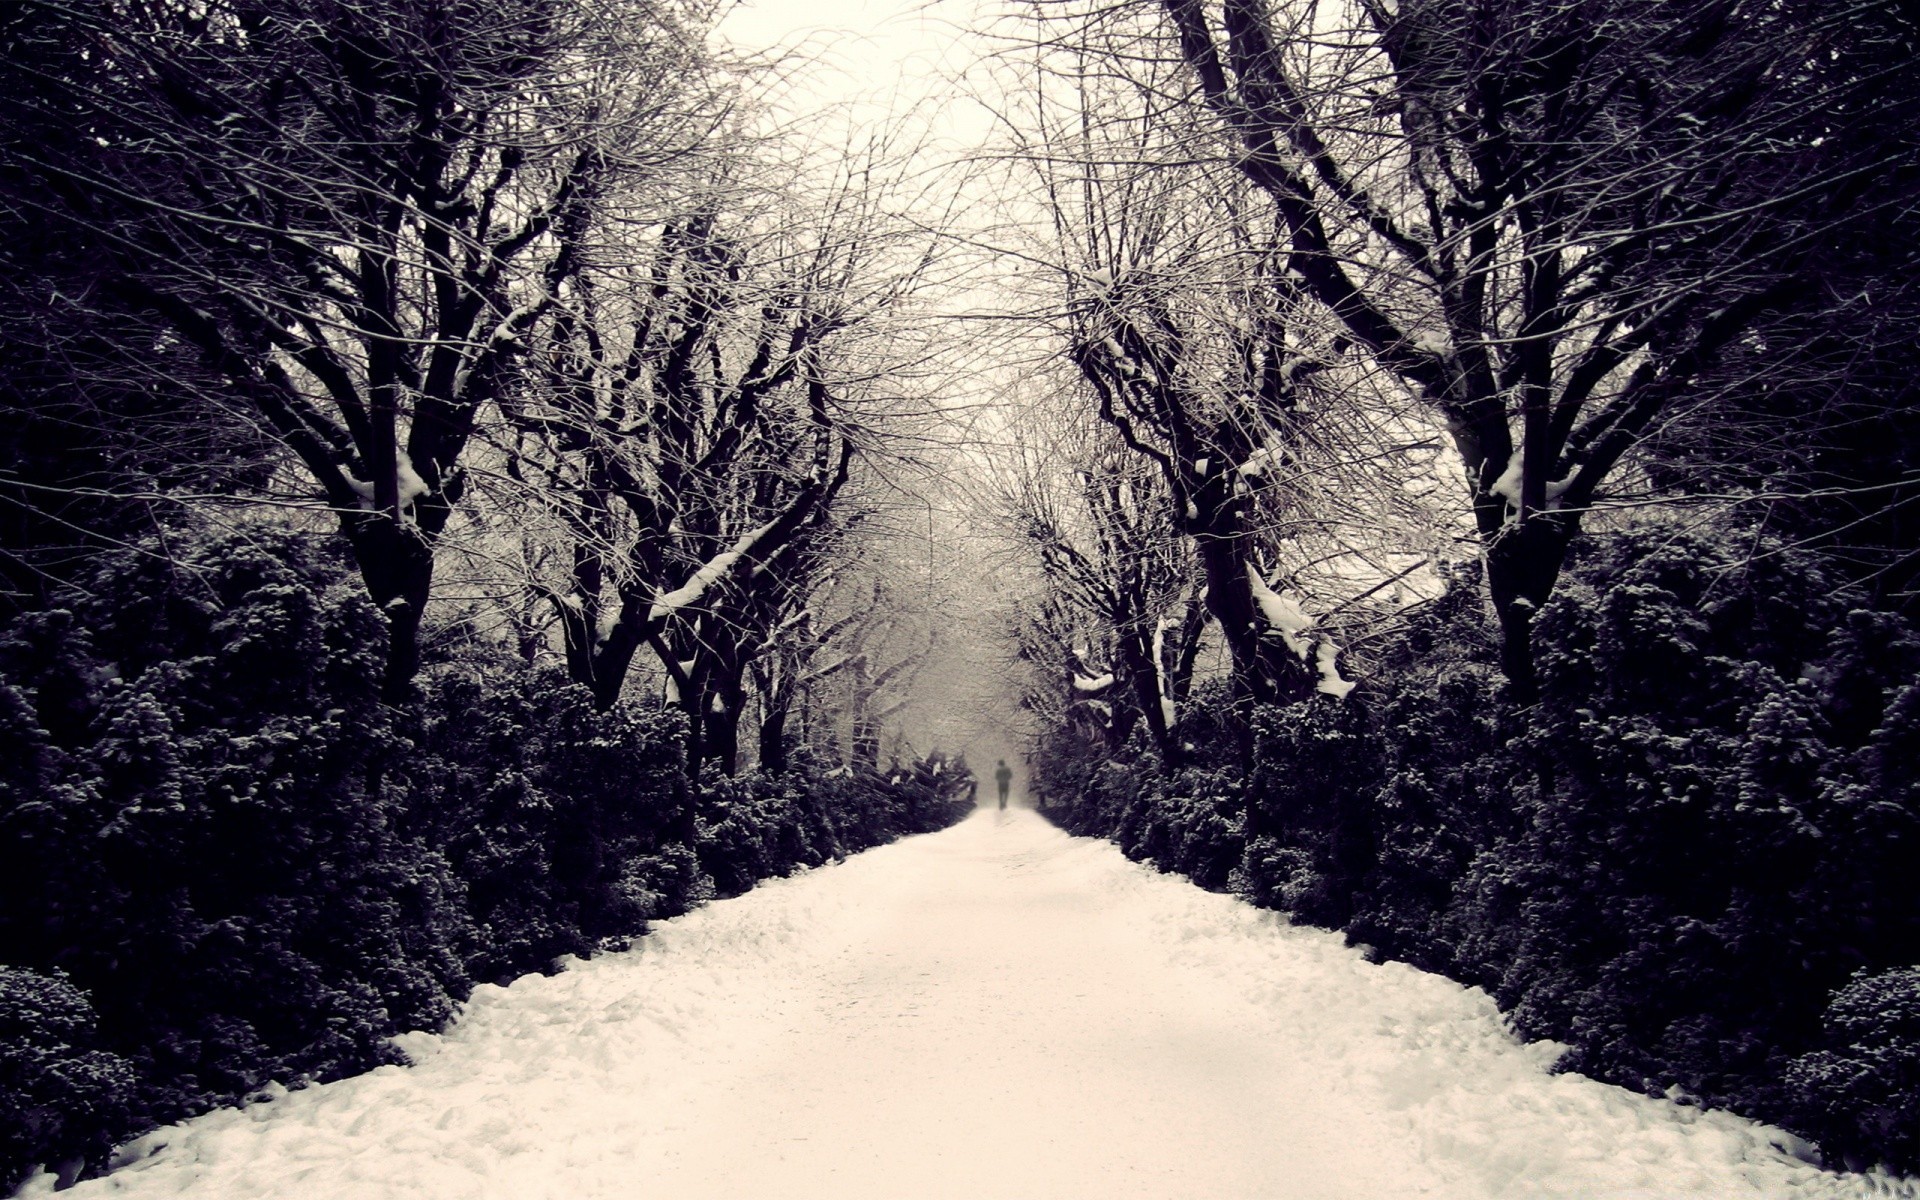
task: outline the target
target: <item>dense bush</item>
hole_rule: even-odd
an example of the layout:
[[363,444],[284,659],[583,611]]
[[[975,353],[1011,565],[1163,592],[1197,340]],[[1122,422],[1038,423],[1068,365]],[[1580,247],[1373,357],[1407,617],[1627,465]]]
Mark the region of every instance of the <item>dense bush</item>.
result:
[[[124,1059],[98,1048],[95,1016],[87,997],[64,979],[0,965],[0,1163],[15,1164],[42,1162],[58,1165],[69,1182],[80,1165],[109,1151],[114,1133],[127,1125],[136,1073]],[[0,1186],[12,1186],[10,1176]]]
[[1920,967],[1907,966],[1860,977],[1835,994],[1825,1014],[1823,1047],[1792,1062],[1787,1079],[1799,1121],[1823,1146],[1856,1163],[1884,1158],[1903,1163],[1920,1162],[1920,1124],[1913,1115],[1920,1110]]
[[1522,709],[1503,692],[1470,578],[1414,623],[1384,670],[1343,704],[1323,700],[1253,713],[1251,769],[1211,803],[1141,753],[1085,770],[1086,748],[1051,743],[1040,757],[1050,812],[1073,830],[1106,834],[1134,853],[1218,887],[1221,872],[1186,847],[1211,841],[1221,815],[1244,813],[1244,848],[1231,880],[1241,893],[1391,955],[1490,988],[1522,1035],[1568,1043],[1566,1067],[1658,1094],[1671,1087],[1814,1134],[1838,1153],[1920,1167],[1915,1043],[1903,1017],[1920,948],[1920,878],[1908,866],[1920,842],[1920,642],[1897,616],[1870,610],[1816,559],[1767,542],[1650,530],[1617,537],[1580,560],[1539,618],[1541,697]]
[[1786,1062],[1813,1039],[1828,995],[1857,971],[1920,961],[1920,893],[1895,856],[1916,846],[1913,800],[1868,777],[1875,742],[1901,735],[1885,722],[1887,701],[1920,669],[1920,645],[1895,617],[1861,610],[1815,560],[1783,552],[1736,559],[1722,543],[1647,535],[1628,538],[1586,568],[1541,614],[1543,696],[1511,743],[1524,831],[1484,853],[1468,874],[1466,926],[1513,930],[1508,944],[1489,946],[1480,963],[1522,1033],[1570,1042],[1569,1067],[1653,1091],[1672,1082],[1711,1101],[1781,1116],[1794,1106],[1780,1088]]
[[1181,762],[1170,770],[1160,761],[1144,728],[1138,728],[1122,754],[1112,754],[1104,740],[1067,735],[1049,744],[1034,760],[1031,786],[1041,811],[1073,833],[1112,837],[1129,857],[1187,875],[1205,887],[1224,891],[1242,860],[1246,837],[1244,773],[1237,760],[1237,738],[1226,716],[1227,698],[1218,684],[1208,684],[1197,695],[1180,724],[1185,753]]
[[508,660],[448,663],[424,680],[419,704],[405,714],[378,703],[385,625],[348,569],[304,536],[259,526],[215,535],[188,529],[100,559],[48,609],[24,614],[0,631],[0,979],[0,1190],[38,1163],[97,1164],[116,1139],[244,1096],[269,1081],[325,1080],[401,1059],[393,1035],[443,1026],[478,979],[504,980],[641,935],[647,924],[763,878],[956,820],[970,804],[965,767],[935,757],[888,773],[831,771],[803,760],[784,778],[685,779],[681,717],[628,704],[597,713],[586,690]]
[[905,834],[930,832],[952,825],[973,809],[974,778],[963,760],[950,760],[937,752],[908,764],[893,763],[884,771],[838,767],[824,770],[811,764],[803,767],[808,777],[807,791],[829,816],[844,852],[850,853],[879,844]]
[[824,766],[802,747],[784,774],[772,775],[756,771],[732,778],[716,775],[703,778],[697,800],[693,849],[713,892],[724,897],[739,894],[761,879],[825,863],[908,834],[932,832],[952,825],[972,810],[974,779],[964,763],[937,753],[884,771]]
[[750,889],[757,880],[802,866],[817,866],[844,853],[846,844],[814,796],[821,788],[810,772],[792,771],[779,776],[756,772],[735,778],[716,775],[703,781],[698,803],[697,849],[700,863],[718,896],[733,896]]
[[1446,594],[1414,613],[1380,676],[1355,696],[1370,700],[1374,717],[1372,733],[1381,784],[1369,802],[1377,858],[1354,902],[1354,913],[1347,927],[1353,939],[1380,954],[1488,986],[1491,982],[1474,973],[1480,939],[1501,934],[1501,923],[1486,929],[1463,926],[1456,918],[1456,892],[1479,851],[1517,833],[1522,824],[1512,802],[1515,766],[1504,752],[1516,714],[1500,701],[1497,639],[1481,618],[1479,572],[1466,568],[1450,575]]
[[375,697],[383,648],[380,617],[337,568],[289,536],[259,530],[215,539],[184,539],[165,555],[153,544],[106,558],[52,610],[23,615],[0,638],[0,761],[9,764],[0,801],[0,962],[41,972],[62,972],[93,1000],[102,1044],[130,1061],[137,1079],[128,1115],[134,1122],[163,1119],[234,1099],[268,1079],[326,1078],[398,1059],[387,1037],[444,1022],[467,983],[458,947],[468,932],[457,883],[445,859],[394,831],[395,798],[379,777],[395,737]]
[[467,958],[476,978],[497,981],[548,968],[560,955],[589,953],[604,940],[638,935],[647,919],[675,915],[708,896],[689,850],[692,799],[678,757],[684,729],[679,715],[622,706],[596,713],[590,693],[555,670],[530,670],[509,662],[463,664],[428,681],[412,727],[413,747],[393,770],[407,798],[404,820],[409,833],[446,856],[466,888],[467,908],[478,928]]
[[1259,868],[1257,857],[1250,857],[1243,887],[1256,899],[1283,904],[1301,920],[1333,927],[1343,926],[1352,915],[1353,901],[1376,855],[1372,797],[1378,789],[1379,754],[1369,726],[1364,700],[1357,696],[1343,703],[1320,696],[1282,708],[1265,708],[1254,714],[1254,765],[1248,783],[1249,855],[1272,858],[1276,871],[1271,875]]

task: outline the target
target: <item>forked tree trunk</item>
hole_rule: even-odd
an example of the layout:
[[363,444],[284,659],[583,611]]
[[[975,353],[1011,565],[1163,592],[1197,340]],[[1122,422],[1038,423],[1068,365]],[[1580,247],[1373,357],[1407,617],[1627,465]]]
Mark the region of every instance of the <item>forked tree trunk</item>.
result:
[[341,522],[369,595],[388,621],[388,641],[381,692],[383,702],[400,708],[411,702],[421,659],[419,640],[422,619],[431,591],[434,565],[432,548],[420,530],[379,513],[352,512],[341,516]]
[[1233,457],[1218,457],[1191,492],[1189,531],[1194,538],[1206,578],[1206,603],[1229,647],[1235,693],[1241,700],[1261,704],[1288,703],[1313,694],[1316,674],[1274,634],[1255,597],[1251,572],[1256,570],[1247,498],[1234,493],[1231,485]]

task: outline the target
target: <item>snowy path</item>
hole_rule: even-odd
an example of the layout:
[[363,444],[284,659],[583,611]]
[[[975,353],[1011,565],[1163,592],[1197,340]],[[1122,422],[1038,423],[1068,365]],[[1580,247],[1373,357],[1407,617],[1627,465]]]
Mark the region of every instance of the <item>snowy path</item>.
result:
[[885,847],[664,924],[637,950],[479,993],[449,1034],[407,1039],[418,1064],[314,1088],[154,1134],[128,1155],[165,1148],[75,1193],[224,1197],[623,1197],[1065,1197],[1114,1198],[1849,1197],[1889,1193],[1884,1179],[1824,1175],[1771,1148],[1772,1130],[1540,1070],[1545,1050],[1514,1045],[1484,996],[1400,965],[1372,966],[1337,941],[1126,862],[1110,845],[1065,837],[1028,812],[981,813],[953,830]]

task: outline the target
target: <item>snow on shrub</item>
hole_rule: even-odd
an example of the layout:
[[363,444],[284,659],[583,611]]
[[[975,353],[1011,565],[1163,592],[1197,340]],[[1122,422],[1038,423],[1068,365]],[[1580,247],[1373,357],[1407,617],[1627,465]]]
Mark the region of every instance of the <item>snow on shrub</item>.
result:
[[[1920,963],[1920,874],[1920,639],[1897,615],[1873,611],[1817,558],[1749,534],[1645,528],[1584,549],[1536,621],[1541,689],[1535,704],[1514,706],[1494,668],[1495,648],[1472,569],[1453,572],[1450,592],[1413,620],[1376,675],[1345,704],[1325,699],[1251,712],[1245,759],[1219,756],[1231,702],[1202,690],[1178,730],[1227,781],[1218,801],[1196,806],[1199,790],[1136,744],[1117,757],[1057,730],[1041,745],[1035,768],[1051,818],[1217,887],[1218,865],[1193,852],[1207,814],[1244,811],[1244,849],[1229,882],[1246,898],[1493,992],[1521,1034],[1568,1044],[1564,1066],[1659,1095],[1671,1088],[1830,1139],[1844,1153],[1919,1169],[1911,1124],[1885,1115],[1916,1110],[1898,979],[1871,987],[1846,981]],[[1817,1046],[1822,1020],[1857,1040]]]
[[126,1128],[136,1078],[132,1067],[121,1057],[98,1048],[95,1015],[86,995],[63,978],[0,965],[0,1191],[14,1188],[33,1165],[47,1165],[71,1179],[79,1164],[111,1150],[113,1136]]
[[1822,1018],[1826,1047],[1797,1058],[1787,1070],[1787,1084],[1794,1094],[1795,1115],[1831,1156],[1862,1167],[1882,1160],[1911,1169],[1920,1162],[1920,966],[1905,966],[1857,978],[1835,993]]

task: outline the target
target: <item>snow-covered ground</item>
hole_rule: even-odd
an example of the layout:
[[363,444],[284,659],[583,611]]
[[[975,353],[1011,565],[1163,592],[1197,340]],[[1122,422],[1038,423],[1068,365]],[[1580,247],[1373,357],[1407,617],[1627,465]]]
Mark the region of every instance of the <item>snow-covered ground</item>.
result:
[[623,1197],[1150,1197],[1154,1198],[1835,1197],[1913,1194],[1903,1182],[1823,1173],[1775,1149],[1780,1132],[1544,1070],[1551,1050],[1515,1044],[1484,995],[1400,965],[1370,965],[1338,940],[1128,862],[1108,844],[1063,836],[1029,811],[981,812],[953,830],[900,842],[663,924],[638,949],[478,993],[451,1032],[406,1039],[416,1064],[300,1091],[161,1131],[128,1148],[125,1169],[77,1188],[76,1195],[231,1197]]

